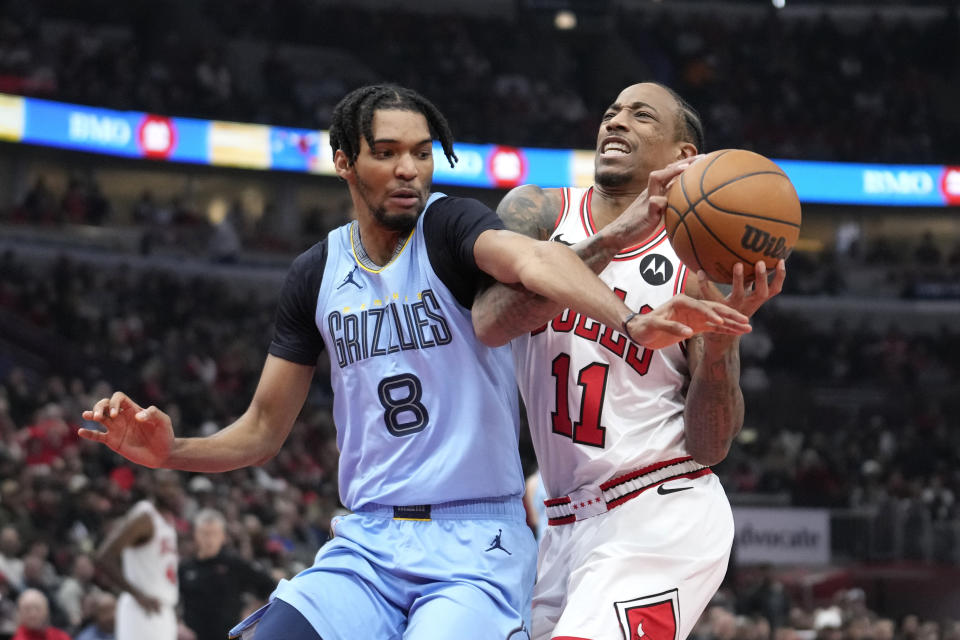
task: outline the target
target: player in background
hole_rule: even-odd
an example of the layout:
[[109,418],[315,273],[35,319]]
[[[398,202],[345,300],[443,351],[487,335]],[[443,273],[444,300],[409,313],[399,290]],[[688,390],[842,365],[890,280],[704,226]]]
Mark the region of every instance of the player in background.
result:
[[[739,384],[739,337],[717,332],[702,333],[682,343],[655,349],[632,343],[615,324],[603,324],[530,293],[496,284],[477,298],[473,317],[478,336],[489,345],[511,340],[517,375],[546,492],[548,527],[541,542],[533,616],[533,639],[685,638],[724,577],[733,537],[732,514],[723,489],[709,466],[722,460],[743,422],[743,399]],[[781,290],[786,268],[781,260],[769,285],[764,263],[758,262],[756,283],[745,286],[742,265],[735,266],[733,288],[726,298],[702,274],[691,275],[672,250],[661,221],[667,185],[692,162],[703,145],[702,126],[696,112],[669,88],[646,82],[625,88],[605,112],[597,136],[594,185],[587,189],[542,189],[529,184],[512,190],[497,208],[507,227],[532,237],[567,244],[633,309],[653,313],[682,293],[730,306],[748,316]]]
[[449,125],[432,104],[408,88],[378,85],[352,91],[334,109],[330,135],[336,170],[349,189],[357,220],[339,228],[295,260],[281,294],[275,332],[257,390],[247,411],[233,424],[206,438],[175,438],[169,417],[155,407],[142,408],[120,391],[99,401],[83,417],[101,422],[106,431],[80,430],[80,436],[99,441],[142,465],[215,473],[266,461],[279,451],[304,403],[321,350],[330,356],[339,459],[340,501],[354,513],[336,520],[334,537],[320,550],[313,566],[277,587],[267,608],[232,631],[240,636],[255,628],[257,640],[437,638],[517,639],[528,637],[531,589],[535,578],[536,545],[524,518],[516,388],[509,349],[490,349],[477,341],[470,314],[476,292],[489,278],[520,285],[624,330],[634,339],[648,345],[671,344],[707,328],[740,333],[750,330],[745,316],[721,304],[681,298],[648,315],[636,316],[568,248],[505,231],[497,215],[477,201],[431,193],[434,138],[439,140],[450,163],[455,159]]
[[178,622],[175,608],[178,601],[178,555],[177,536],[174,521],[182,506],[183,494],[178,475],[173,471],[161,470],[155,474],[152,500],[144,499],[135,503],[124,519],[115,526],[98,549],[95,560],[98,569],[121,594],[117,600],[115,631],[117,640],[176,640],[178,633]]

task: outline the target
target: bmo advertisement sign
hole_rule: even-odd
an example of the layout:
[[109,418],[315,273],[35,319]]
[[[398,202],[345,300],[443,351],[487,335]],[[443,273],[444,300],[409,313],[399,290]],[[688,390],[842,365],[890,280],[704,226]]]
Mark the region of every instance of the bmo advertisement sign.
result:
[[207,163],[206,121],[183,118],[174,118],[140,112],[119,111],[67,104],[37,99],[25,99],[23,142],[110,155],[198,163]]
[[524,148],[495,145],[482,145],[463,143],[455,143],[454,150],[458,157],[456,165],[451,168],[439,144],[434,144],[435,183],[488,188],[508,189],[530,183],[545,187],[570,186],[572,180],[573,152],[569,150]]
[[777,160],[777,164],[783,169],[793,183],[802,202],[862,205],[902,206],[960,206],[960,166],[924,165],[888,165]]
[[[0,140],[151,160],[335,175],[330,157],[327,132],[265,125],[203,120],[129,111],[120,111],[0,94]],[[960,207],[960,166],[926,165],[890,165],[803,161],[773,159],[791,179],[802,202],[878,206]],[[451,168],[439,143],[434,144],[435,184],[508,190],[521,184],[535,184],[545,188],[592,185],[593,150],[551,149],[485,144],[456,143],[454,149],[459,161]]]

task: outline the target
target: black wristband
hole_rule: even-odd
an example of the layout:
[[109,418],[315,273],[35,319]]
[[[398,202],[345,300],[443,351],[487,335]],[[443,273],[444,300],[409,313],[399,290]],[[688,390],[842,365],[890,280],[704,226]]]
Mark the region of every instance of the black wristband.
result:
[[624,335],[629,339],[633,341],[632,337],[628,328],[628,324],[632,319],[641,314],[638,312],[630,312],[622,322],[622,327]]

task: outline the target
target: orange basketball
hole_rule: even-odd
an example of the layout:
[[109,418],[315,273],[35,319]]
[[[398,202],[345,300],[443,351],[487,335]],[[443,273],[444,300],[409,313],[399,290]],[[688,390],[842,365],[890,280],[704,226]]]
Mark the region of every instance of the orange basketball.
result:
[[746,283],[752,279],[755,263],[762,259],[772,272],[780,258],[787,258],[798,239],[801,223],[801,206],[795,190],[789,179],[775,163],[760,154],[740,149],[727,149],[711,152],[687,168],[673,184],[667,194],[668,202],[664,217],[667,233],[677,255],[693,271],[703,269],[711,281],[731,284],[733,267],[738,262],[743,263]]

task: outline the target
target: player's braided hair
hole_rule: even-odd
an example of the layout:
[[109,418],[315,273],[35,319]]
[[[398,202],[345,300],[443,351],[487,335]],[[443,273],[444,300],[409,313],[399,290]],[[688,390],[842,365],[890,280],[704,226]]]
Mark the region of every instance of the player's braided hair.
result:
[[697,153],[705,153],[705,139],[704,128],[699,113],[685,100],[675,91],[667,86],[655,83],[669,93],[676,101],[678,109],[677,129],[680,137],[683,141],[692,143],[697,149]]
[[425,116],[432,136],[439,140],[451,167],[459,160],[453,150],[453,137],[448,123],[440,111],[427,99],[413,90],[396,85],[381,84],[361,87],[347,94],[334,108],[330,130],[330,144],[334,155],[338,149],[345,153],[351,164],[355,162],[359,154],[361,133],[371,148],[374,143],[372,127],[374,112],[379,109],[400,110],[419,112]]

